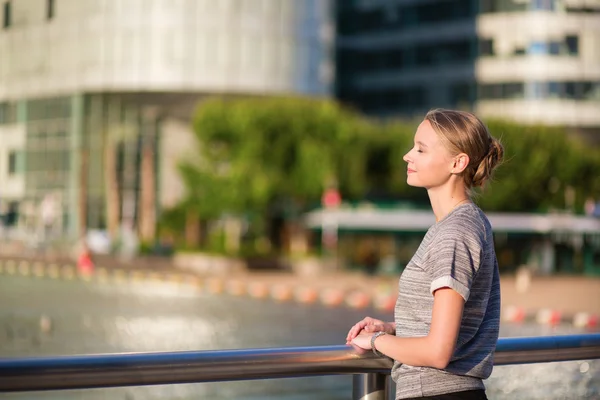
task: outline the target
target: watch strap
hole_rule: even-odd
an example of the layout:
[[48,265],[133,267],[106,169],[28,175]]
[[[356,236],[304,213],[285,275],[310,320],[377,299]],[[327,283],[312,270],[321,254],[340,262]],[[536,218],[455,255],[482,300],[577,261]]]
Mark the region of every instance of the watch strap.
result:
[[379,331],[372,335],[370,343],[371,345],[372,350],[374,354],[380,357],[384,357],[385,355],[377,350],[375,346],[375,341],[378,337],[386,334],[386,332],[384,331]]

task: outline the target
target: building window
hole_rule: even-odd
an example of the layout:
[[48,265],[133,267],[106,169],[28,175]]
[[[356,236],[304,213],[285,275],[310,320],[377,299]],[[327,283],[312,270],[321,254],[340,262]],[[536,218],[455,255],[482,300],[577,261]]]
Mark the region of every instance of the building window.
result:
[[5,3],[4,1],[3,14],[3,28],[8,28],[11,24],[11,3],[10,1],[6,1]]
[[566,12],[571,13],[599,13],[600,11],[600,5],[598,4],[566,4],[565,7]]
[[561,52],[562,43],[554,41],[550,41],[548,45],[548,50],[549,54],[554,55],[560,55],[562,51]]
[[581,101],[589,101],[598,102],[600,99],[600,82],[588,81],[535,81],[531,82],[513,82],[489,84],[480,85],[478,96],[480,100],[517,99],[569,99]]
[[[534,41],[527,44],[523,47],[514,47],[512,54],[516,56],[525,55],[538,55],[577,56],[579,49],[578,36],[570,35],[559,41]],[[480,55],[485,55],[486,48],[484,43],[480,40]]]
[[482,56],[493,56],[494,52],[493,39],[481,39],[479,43],[479,55]]
[[522,47],[516,47],[513,51],[513,55],[525,55],[526,53],[525,49]]
[[511,0],[482,0],[480,4],[480,9],[482,13],[512,12],[526,11],[527,9],[528,2]]
[[53,0],[47,0],[47,19],[50,20],[54,18],[55,14],[55,1]]
[[5,124],[10,124],[16,122],[16,107],[14,103],[0,103],[0,125]]
[[590,1],[586,2],[581,0],[573,0],[569,1],[565,0],[480,0],[480,13],[487,13],[510,12],[537,11],[550,11],[554,12],[563,10],[569,13],[596,13],[600,12],[600,5],[594,4]]
[[577,55],[578,53],[579,48],[578,43],[578,36],[572,36],[568,35],[570,36],[566,36],[565,41],[568,53],[571,55]]
[[543,42],[533,42],[531,43],[530,43],[528,48],[527,51],[528,54],[540,55],[547,54],[548,52],[548,48],[547,43]]
[[15,175],[17,172],[17,152],[15,151],[11,151],[9,152],[8,161],[8,174],[11,175]]
[[533,10],[555,11],[556,7],[555,0],[533,0],[530,4],[530,9]]
[[502,85],[502,98],[515,99],[520,99],[524,97],[525,85],[522,83],[517,82],[515,83],[507,83]]
[[502,88],[501,84],[485,84],[479,86],[479,93],[478,97],[483,100],[487,100],[496,99],[502,98]]

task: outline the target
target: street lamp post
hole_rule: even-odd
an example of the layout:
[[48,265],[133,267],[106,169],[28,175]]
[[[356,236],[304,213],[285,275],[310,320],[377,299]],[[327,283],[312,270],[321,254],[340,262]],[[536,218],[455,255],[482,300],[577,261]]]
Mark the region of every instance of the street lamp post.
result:
[[322,200],[322,205],[323,209],[322,216],[322,233],[321,231],[322,247],[323,251],[332,256],[337,267],[337,252],[338,230],[337,218],[335,211],[341,203],[341,196],[339,192],[336,188],[329,188],[323,193]]

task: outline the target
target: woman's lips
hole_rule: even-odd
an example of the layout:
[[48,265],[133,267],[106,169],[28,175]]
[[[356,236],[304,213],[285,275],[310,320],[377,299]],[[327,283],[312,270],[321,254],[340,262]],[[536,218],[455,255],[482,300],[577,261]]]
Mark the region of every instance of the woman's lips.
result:
[[412,169],[408,168],[407,171],[408,174],[415,173],[416,171]]

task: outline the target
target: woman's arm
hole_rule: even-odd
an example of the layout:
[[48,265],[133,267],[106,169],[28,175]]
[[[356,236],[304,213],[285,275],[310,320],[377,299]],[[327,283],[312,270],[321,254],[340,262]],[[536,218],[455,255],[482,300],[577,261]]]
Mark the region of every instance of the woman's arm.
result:
[[367,316],[362,320],[352,326],[347,335],[346,344],[350,344],[351,341],[360,334],[366,332],[370,333],[374,333],[380,331],[384,331],[388,334],[395,335],[396,329],[396,322],[385,322],[381,320],[372,318]]
[[[429,334],[424,337],[405,338],[388,335],[379,336],[375,341],[375,346],[378,351],[399,362],[414,366],[423,366],[444,369],[450,361],[454,351],[460,328],[465,300],[459,293],[449,288],[442,288],[435,291],[431,325]],[[371,333],[365,332],[355,338],[352,342],[363,349],[370,349]]]

